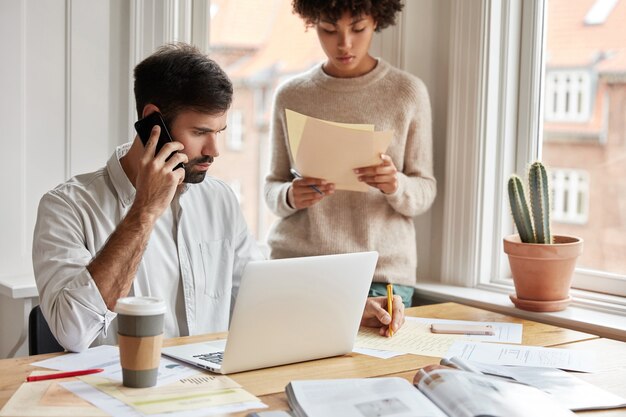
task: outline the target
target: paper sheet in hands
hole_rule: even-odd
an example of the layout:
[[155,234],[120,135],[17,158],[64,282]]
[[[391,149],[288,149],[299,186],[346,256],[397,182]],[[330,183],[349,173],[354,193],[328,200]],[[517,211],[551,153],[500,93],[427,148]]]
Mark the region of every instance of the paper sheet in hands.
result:
[[373,125],[337,123],[314,118],[286,109],[287,126],[292,158],[295,162],[295,168],[303,176],[324,179],[335,184],[336,189],[365,192],[370,188],[367,184],[360,182],[352,169],[380,164],[381,160],[380,155],[385,152],[391,142],[393,135],[393,131],[384,131],[376,132]]

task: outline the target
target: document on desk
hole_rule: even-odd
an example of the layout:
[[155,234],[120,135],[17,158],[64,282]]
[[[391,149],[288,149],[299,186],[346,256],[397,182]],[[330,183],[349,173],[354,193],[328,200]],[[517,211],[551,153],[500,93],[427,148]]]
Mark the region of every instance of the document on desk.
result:
[[393,337],[386,337],[380,336],[378,329],[364,327],[360,328],[356,338],[355,347],[360,348],[383,350],[420,355],[439,357],[443,357],[450,348],[453,343],[464,338],[463,335],[432,334],[429,329],[429,325],[412,321],[407,321],[398,332],[394,333]]
[[[118,417],[142,417],[147,416],[115,398],[104,393],[84,382],[80,381],[73,382],[61,383],[64,387],[85,400],[90,402],[97,407],[110,415]],[[202,417],[212,415],[219,415],[231,413],[235,413],[257,408],[267,408],[266,405],[260,402],[247,402],[214,407],[209,409],[206,408],[193,410],[187,410],[169,413],[151,414],[150,417]],[[79,417],[74,414],[73,417]]]
[[[101,368],[105,370],[99,376],[122,382],[122,373],[119,356],[119,350],[118,346],[103,345],[92,348],[80,353],[71,353],[34,363],[31,365],[63,371],[69,371],[79,369],[88,369]],[[157,386],[164,385],[174,382],[197,373],[197,368],[191,367],[161,356],[159,367],[157,382]]]
[[488,364],[545,367],[584,372],[592,372],[596,368],[594,352],[518,345],[484,343],[468,341],[456,341],[445,354],[446,358],[457,356],[469,360]]
[[[69,415],[76,417],[100,417],[109,415],[61,386],[59,380],[46,380],[43,381],[23,383],[17,390],[0,411],[0,416],[28,417],[66,417]],[[56,371],[34,371],[30,375],[44,375],[48,373],[56,373]]]
[[485,364],[472,361],[471,365],[482,372],[488,374],[504,376],[537,388],[548,393],[561,404],[574,411],[617,408],[626,406],[626,399],[591,384],[578,377],[559,369],[536,367],[509,366]]
[[409,321],[421,323],[429,325],[442,323],[449,324],[488,325],[492,326],[495,334],[493,335],[463,335],[463,339],[469,340],[493,342],[506,343],[522,343],[523,325],[518,323],[494,322],[455,320],[429,318],[413,317],[406,317],[406,321]]
[[149,415],[199,409],[208,409],[229,404],[253,402],[261,402],[258,398],[247,392],[238,384],[227,376],[219,375],[210,375],[201,373],[166,386],[138,389],[124,387],[122,383],[94,376],[87,376],[80,378],[82,381],[129,406],[143,414]]
[[287,127],[292,158],[295,162],[295,168],[301,176],[320,178],[324,179],[335,184],[336,189],[365,192],[369,191],[369,186],[359,181],[353,169],[382,163],[379,155],[386,151],[393,137],[393,131],[374,131],[374,125],[338,123],[314,118],[286,109]]

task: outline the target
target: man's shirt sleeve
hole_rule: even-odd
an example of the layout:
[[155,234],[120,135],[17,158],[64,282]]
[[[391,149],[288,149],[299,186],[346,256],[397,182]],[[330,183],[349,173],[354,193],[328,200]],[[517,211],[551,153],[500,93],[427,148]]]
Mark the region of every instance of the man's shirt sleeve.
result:
[[33,242],[33,265],[42,311],[57,341],[67,350],[78,352],[86,350],[99,335],[106,336],[109,325],[116,315],[108,309],[87,267],[95,255],[87,247],[86,227],[84,219],[74,205],[69,203],[62,194],[53,191],[46,194],[40,201]]

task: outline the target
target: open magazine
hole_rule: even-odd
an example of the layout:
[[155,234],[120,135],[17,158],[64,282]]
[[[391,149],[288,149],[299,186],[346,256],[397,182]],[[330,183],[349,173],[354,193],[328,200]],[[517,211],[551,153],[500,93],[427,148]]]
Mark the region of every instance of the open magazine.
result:
[[285,387],[288,401],[295,415],[301,417],[381,417],[385,416],[402,417],[475,417],[481,416],[500,417],[555,417],[576,416],[572,412],[557,402],[547,394],[535,388],[514,382],[508,382],[500,378],[457,370],[437,369],[427,373],[416,387],[403,378],[380,378],[294,381]]

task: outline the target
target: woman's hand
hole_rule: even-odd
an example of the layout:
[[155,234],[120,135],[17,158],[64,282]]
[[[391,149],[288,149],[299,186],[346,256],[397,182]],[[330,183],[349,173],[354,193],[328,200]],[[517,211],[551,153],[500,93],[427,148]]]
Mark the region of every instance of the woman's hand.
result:
[[382,164],[354,169],[354,173],[358,175],[358,180],[367,183],[368,185],[378,189],[386,194],[391,194],[395,192],[398,187],[397,170],[391,158],[385,154],[380,154]]
[[392,303],[393,320],[388,311],[388,301],[387,297],[368,297],[362,317],[361,326],[379,328],[379,334],[386,337],[390,337],[389,328],[390,323],[395,334],[405,322],[404,307],[402,299],[399,295],[394,295]]
[[327,196],[334,193],[335,185],[324,180],[315,178],[305,177],[301,178],[295,178],[292,182],[291,186],[288,191],[287,198],[287,202],[292,208],[301,209],[309,207],[317,203]]

